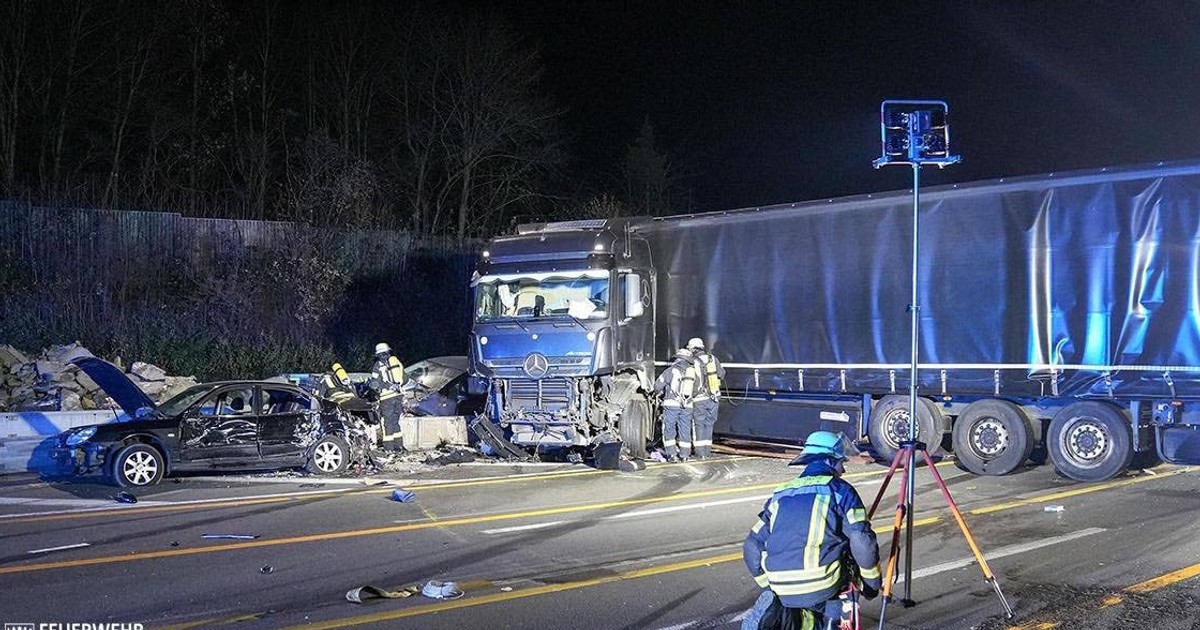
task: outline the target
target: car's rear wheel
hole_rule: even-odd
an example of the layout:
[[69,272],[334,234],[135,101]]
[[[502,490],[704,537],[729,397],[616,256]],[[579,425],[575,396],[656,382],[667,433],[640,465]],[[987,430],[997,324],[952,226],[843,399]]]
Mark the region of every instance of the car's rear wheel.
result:
[[160,482],[165,474],[165,462],[163,456],[155,447],[142,443],[135,443],[124,447],[117,454],[113,461],[112,468],[112,474],[114,482],[121,487],[141,487],[154,485]]
[[349,449],[347,444],[342,438],[332,435],[326,435],[313,446],[306,468],[310,472],[316,474],[334,474],[344,471],[349,463]]

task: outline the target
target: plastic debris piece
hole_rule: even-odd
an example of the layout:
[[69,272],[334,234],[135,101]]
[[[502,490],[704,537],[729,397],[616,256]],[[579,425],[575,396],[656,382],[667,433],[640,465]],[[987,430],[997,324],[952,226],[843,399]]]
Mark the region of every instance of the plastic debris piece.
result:
[[269,574],[273,573],[273,567],[270,565],[265,565],[260,568],[260,572],[263,574]]
[[368,486],[385,485],[389,482],[385,479],[381,479],[363,478],[362,482],[364,486]]
[[1064,506],[1060,505],[1056,505],[1054,506],[1045,506],[1044,509],[1045,512],[1051,512],[1060,513],[1064,511]]
[[392,500],[399,502],[405,503],[413,501],[416,495],[412,492],[398,487],[398,489],[394,490],[391,496]]
[[462,597],[464,593],[458,589],[457,583],[448,581],[430,580],[421,589],[421,593],[426,597],[437,599],[456,599]]
[[346,593],[346,597],[347,601],[360,604],[367,600],[383,598],[387,599],[404,598],[409,597],[422,591],[419,587],[413,586],[407,587],[397,591],[391,591],[372,585],[366,585],[351,590]]
[[201,538],[208,539],[224,539],[247,540],[251,540],[259,538],[259,535],[241,534],[203,534]]
[[113,499],[118,502],[123,503],[134,504],[138,502],[137,497],[131,493],[122,491],[113,496]]
[[509,592],[513,590],[513,587],[509,586],[505,586],[500,588],[500,590],[505,592]]
[[180,545],[181,544],[177,541],[170,541],[169,546],[172,547],[179,547]]

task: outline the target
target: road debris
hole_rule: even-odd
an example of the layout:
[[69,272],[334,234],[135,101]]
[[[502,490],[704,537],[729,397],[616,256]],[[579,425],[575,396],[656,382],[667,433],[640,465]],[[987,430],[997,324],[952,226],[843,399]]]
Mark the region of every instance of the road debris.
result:
[[1065,508],[1061,505],[1056,505],[1052,506],[1045,506],[1043,511],[1048,512],[1059,513],[1063,512]]
[[251,540],[259,538],[259,535],[241,534],[204,534],[200,537],[204,539],[223,539],[246,540]]
[[260,568],[260,572],[263,574],[269,574],[273,573],[274,568],[270,565],[265,565]]
[[114,500],[121,503],[136,504],[138,501],[137,497],[131,493],[122,491],[113,496]]
[[412,492],[399,487],[398,489],[394,490],[391,496],[392,500],[403,503],[412,502],[415,498],[415,494]]
[[431,580],[422,587],[421,592],[423,596],[435,599],[456,599],[463,596],[464,592],[458,589],[457,583],[448,581]]
[[345,597],[347,601],[360,604],[367,600],[384,598],[385,599],[406,598],[421,592],[421,588],[416,586],[411,586],[395,591],[390,591],[374,585],[367,585],[349,590]]

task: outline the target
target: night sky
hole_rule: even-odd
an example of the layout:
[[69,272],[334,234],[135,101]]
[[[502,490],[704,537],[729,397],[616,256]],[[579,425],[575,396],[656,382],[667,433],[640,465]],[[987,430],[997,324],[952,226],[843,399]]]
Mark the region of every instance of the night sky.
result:
[[873,170],[870,164],[879,154],[878,108],[888,98],[944,99],[950,104],[952,147],[965,161],[942,171],[924,169],[923,186],[1025,174],[1200,157],[1200,37],[1200,4],[1192,2],[945,2],[866,3],[790,1],[736,2],[527,2],[505,0],[491,3],[525,36],[541,45],[550,93],[569,110],[565,122],[583,162],[599,165],[617,163],[648,116],[659,144],[686,179],[694,212],[906,188],[912,177],[907,167]]

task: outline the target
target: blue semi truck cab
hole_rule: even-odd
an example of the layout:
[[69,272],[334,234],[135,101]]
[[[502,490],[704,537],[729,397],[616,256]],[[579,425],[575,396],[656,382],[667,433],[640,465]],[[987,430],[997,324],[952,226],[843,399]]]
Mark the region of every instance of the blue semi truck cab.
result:
[[488,412],[492,421],[505,428],[513,443],[531,449],[593,446],[602,442],[622,441],[633,457],[644,457],[655,426],[649,394],[654,377],[654,276],[648,242],[635,231],[636,219],[603,219],[522,225],[516,235],[495,238],[484,252],[472,280],[474,315],[470,346],[470,371],[488,382]]

